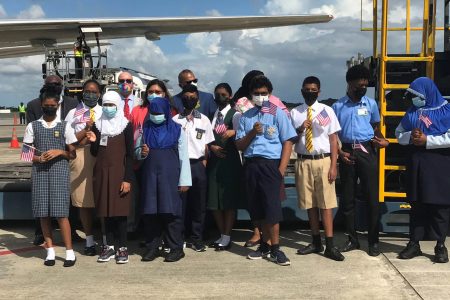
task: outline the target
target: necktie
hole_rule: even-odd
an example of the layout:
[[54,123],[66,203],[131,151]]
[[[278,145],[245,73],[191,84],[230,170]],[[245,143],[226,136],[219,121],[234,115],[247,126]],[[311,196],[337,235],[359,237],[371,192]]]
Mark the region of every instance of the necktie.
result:
[[90,108],[89,113],[90,111],[90,120],[93,122],[95,122],[95,113],[93,108]]
[[129,99],[127,98],[123,101],[125,101],[124,106],[124,115],[128,120],[130,116],[130,110],[128,102]]
[[[313,140],[312,127],[310,127],[306,129],[305,144],[306,150],[311,153],[313,150]],[[312,108],[310,107],[308,107],[307,112],[307,118],[308,120],[312,120]]]
[[224,133],[227,129],[225,123],[224,125],[224,121],[223,114],[220,112],[218,112],[217,118],[216,120],[215,127],[214,129],[216,133],[220,135]]

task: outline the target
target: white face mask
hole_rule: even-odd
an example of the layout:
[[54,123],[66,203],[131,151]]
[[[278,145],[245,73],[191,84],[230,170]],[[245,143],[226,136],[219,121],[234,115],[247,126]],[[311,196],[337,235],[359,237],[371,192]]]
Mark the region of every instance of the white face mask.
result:
[[259,96],[253,95],[252,96],[252,100],[254,103],[256,105],[261,107],[262,106],[264,101],[268,101],[269,100],[269,96],[268,95],[262,96],[264,95],[257,95]]

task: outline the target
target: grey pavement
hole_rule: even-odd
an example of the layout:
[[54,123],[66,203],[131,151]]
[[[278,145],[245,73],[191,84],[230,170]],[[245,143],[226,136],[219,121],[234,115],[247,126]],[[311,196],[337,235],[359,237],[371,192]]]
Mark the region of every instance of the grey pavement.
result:
[[[186,257],[178,263],[164,263],[162,258],[146,263],[139,261],[144,249],[137,248],[138,241],[131,241],[129,247],[131,251],[130,262],[125,265],[118,265],[113,262],[98,264],[95,257],[81,256],[83,243],[76,243],[77,264],[72,268],[63,268],[64,247],[57,247],[57,264],[53,267],[44,267],[45,250],[41,247],[32,247],[33,227],[29,222],[0,222],[0,268],[0,299],[44,298],[87,299],[99,299],[105,297],[112,299],[138,299],[142,298],[171,299],[316,299],[450,299],[450,264],[435,264],[430,259],[435,245],[431,242],[422,243],[425,256],[408,261],[397,260],[396,254],[406,243],[405,237],[382,236],[381,248],[384,253],[377,258],[366,255],[367,241],[361,237],[362,249],[345,254],[346,258],[344,262],[335,262],[317,254],[299,256],[295,254],[297,248],[309,241],[308,232],[303,230],[284,230],[281,234],[282,248],[291,260],[292,266],[282,267],[265,260],[251,261],[244,257],[250,250],[241,246],[250,233],[245,230],[234,230],[233,235],[234,244],[230,251],[216,252],[210,249],[202,254],[186,249]],[[337,233],[337,245],[346,239],[343,234]],[[61,243],[59,234],[55,234],[56,242]]]

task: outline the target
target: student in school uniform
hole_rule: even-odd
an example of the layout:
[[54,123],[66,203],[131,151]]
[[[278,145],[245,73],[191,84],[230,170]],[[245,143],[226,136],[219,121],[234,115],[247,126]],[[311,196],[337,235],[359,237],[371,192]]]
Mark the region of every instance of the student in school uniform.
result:
[[182,130],[180,125],[173,121],[170,112],[169,100],[158,97],[151,100],[149,107],[149,115],[144,124],[142,137],[138,139],[135,152],[137,159],[142,160],[142,180],[141,201],[143,205],[143,217],[145,229],[147,251],[142,257],[142,261],[152,261],[160,254],[158,249],[161,244],[163,232],[165,245],[169,250],[164,262],[177,262],[185,256],[183,249],[183,230],[184,226],[182,215],[183,206],[181,194],[186,192],[192,184],[190,166],[187,146],[186,133]]
[[425,240],[432,240],[436,241],[433,260],[437,263],[448,263],[448,251],[445,245],[446,237],[448,233],[450,218],[450,179],[448,172],[450,165],[450,104],[444,99],[433,81],[426,77],[420,77],[411,83],[406,95],[413,105],[407,111],[395,133],[400,145],[404,145],[406,157],[406,181],[407,201],[411,204],[410,215],[410,239],[407,245],[399,254],[399,259],[410,259],[422,254],[419,242]]
[[297,154],[297,161],[295,167],[297,195],[298,193],[299,208],[307,210],[312,234],[312,243],[305,247],[298,250],[297,254],[304,255],[323,252],[323,247],[320,232],[320,226],[319,209],[326,236],[326,247],[324,256],[337,261],[341,261],[345,258],[333,244],[333,208],[337,208],[337,202],[334,182],[337,175],[337,158],[338,154],[337,143],[337,133],[341,128],[332,108],[317,101],[320,91],[320,81],[317,77],[311,76],[304,79],[301,91],[305,102],[291,110],[291,121],[298,134],[299,138],[295,146],[295,150]]
[[[262,240],[257,250],[250,253],[247,257],[251,259],[257,259],[266,258],[282,266],[290,265],[290,261],[279,246],[279,223],[282,219],[282,212],[280,196],[280,188],[283,182],[283,178],[292,150],[292,141],[297,135],[287,115],[279,108],[268,101],[273,89],[272,84],[266,76],[257,76],[250,82],[250,91],[255,107],[249,110],[242,115],[236,138],[237,149],[244,152],[245,162],[244,167],[245,171],[246,193],[250,215],[252,219],[262,225]],[[270,239],[271,245],[266,242]]]
[[214,129],[214,133],[215,141],[209,145],[210,155],[207,166],[208,184],[208,199],[207,208],[213,210],[213,214],[221,235],[222,236],[210,245],[218,251],[227,250],[231,245],[231,233],[236,217],[236,210],[240,208],[244,208],[243,201],[242,177],[243,171],[240,155],[234,143],[237,130],[241,114],[229,106],[232,94],[232,88],[226,83],[221,83],[216,86],[214,91],[215,101],[218,107],[214,115],[212,122]]
[[120,96],[117,92],[109,91],[102,96],[102,116],[94,123],[93,130],[98,140],[91,146],[91,152],[96,157],[96,161],[94,169],[94,193],[96,210],[98,217],[104,218],[107,244],[103,246],[102,251],[98,258],[97,262],[107,262],[114,256],[117,264],[122,264],[128,263],[127,234],[127,217],[130,213],[131,201],[130,191],[131,187],[131,179],[133,175],[133,132],[132,125],[124,115],[122,110],[119,105],[121,100]]
[[32,159],[33,163],[32,172],[32,208],[34,217],[40,219],[41,226],[46,244],[47,254],[43,265],[50,266],[55,265],[55,251],[53,245],[53,241],[51,219],[56,218],[58,222],[66,249],[66,258],[64,262],[64,267],[70,267],[75,264],[76,258],[72,247],[71,232],[71,227],[68,219],[70,203],[70,176],[69,159],[74,158],[75,154],[73,143],[77,143],[77,139],[72,129],[66,122],[58,120],[56,114],[58,109],[59,95],[49,92],[41,94],[41,107],[44,115],[39,119],[28,124],[26,130],[23,142],[28,145],[34,147],[35,151]]
[[98,82],[94,80],[87,80],[83,86],[83,92],[81,101],[78,106],[70,111],[67,115],[65,120],[70,127],[74,130],[79,142],[76,147],[76,157],[70,161],[71,193],[71,200],[74,207],[79,208],[80,219],[86,236],[86,242],[84,250],[84,254],[88,256],[96,256],[96,250],[94,238],[92,230],[93,222],[93,217],[95,205],[93,189],[93,171],[95,163],[95,157],[91,154],[90,149],[91,144],[88,140],[88,135],[95,120],[101,117],[102,109],[98,103],[101,93],[101,88]]
[[214,136],[211,123],[208,117],[200,113],[195,108],[199,100],[199,95],[196,85],[189,84],[184,86],[181,95],[184,111],[173,117],[174,121],[181,125],[182,130],[186,132],[192,179],[192,186],[186,194],[186,198],[183,203],[185,206],[185,237],[188,242],[187,245],[197,252],[201,252],[206,251],[206,247],[203,242],[203,235],[206,206],[207,180],[206,169],[208,154],[208,145],[214,141]]

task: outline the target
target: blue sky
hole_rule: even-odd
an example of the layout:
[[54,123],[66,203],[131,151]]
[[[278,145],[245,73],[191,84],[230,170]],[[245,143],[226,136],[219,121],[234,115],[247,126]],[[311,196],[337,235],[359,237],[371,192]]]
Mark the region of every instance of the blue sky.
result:
[[[178,91],[176,78],[179,71],[185,68],[191,68],[199,79],[200,89],[212,92],[215,85],[221,82],[229,82],[234,91],[238,88],[244,74],[253,69],[260,69],[270,78],[274,86],[274,94],[289,102],[301,102],[300,87],[303,78],[310,75],[318,76],[322,82],[322,93],[320,98],[338,98],[344,95],[346,91],[345,75],[346,69],[346,60],[360,52],[367,56],[371,56],[372,46],[371,33],[359,31],[361,9],[359,0],[235,0],[219,1],[205,0],[127,1],[47,0],[45,1],[0,1],[0,18],[76,18],[119,17],[156,17],[222,15],[227,16],[240,15],[315,14],[333,14],[336,18],[330,23],[313,25],[214,33],[202,33],[172,36],[162,36],[160,41],[151,42],[141,38],[113,40],[109,52],[108,62],[110,67],[124,66],[147,72],[170,80],[173,87]],[[3,59],[0,75],[0,87],[2,94],[1,105],[13,105],[36,97],[42,82],[40,66],[43,61],[43,55],[21,58]],[[397,25],[404,23],[404,1],[391,1],[391,21]],[[402,53],[404,48],[404,36],[397,34],[398,38],[394,38],[389,46],[389,52]],[[371,21],[371,0],[363,0],[363,13],[365,21]],[[413,6],[412,12],[413,22],[418,22],[422,13],[421,8]],[[412,51],[418,51],[420,35],[413,35]],[[442,38],[438,35],[438,44],[442,44]],[[442,18],[439,12],[438,25]],[[438,11],[443,10],[438,5]]]

